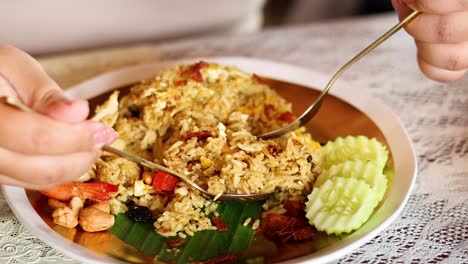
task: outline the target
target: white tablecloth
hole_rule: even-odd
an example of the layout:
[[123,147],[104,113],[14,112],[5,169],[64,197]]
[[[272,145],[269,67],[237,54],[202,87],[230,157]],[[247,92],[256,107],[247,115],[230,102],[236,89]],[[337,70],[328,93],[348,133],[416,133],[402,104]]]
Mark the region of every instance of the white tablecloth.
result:
[[[427,79],[418,71],[413,41],[404,32],[400,32],[349,70],[342,78],[352,85],[361,88],[384,101],[401,119],[407,129],[416,149],[419,169],[416,186],[405,209],[397,220],[388,228],[371,241],[343,258],[337,263],[468,263],[468,76],[455,84],[440,84]],[[341,65],[396,22],[396,18],[392,14],[355,20],[336,21],[268,30],[262,33],[247,36],[209,37],[159,45],[151,44],[114,50],[102,50],[84,54],[63,55],[40,60],[50,74],[64,87],[112,68],[158,59],[166,60],[190,57],[231,55],[264,58],[304,66],[331,76]],[[0,263],[75,263],[76,261],[61,254],[31,235],[15,217],[2,197],[0,197]]]

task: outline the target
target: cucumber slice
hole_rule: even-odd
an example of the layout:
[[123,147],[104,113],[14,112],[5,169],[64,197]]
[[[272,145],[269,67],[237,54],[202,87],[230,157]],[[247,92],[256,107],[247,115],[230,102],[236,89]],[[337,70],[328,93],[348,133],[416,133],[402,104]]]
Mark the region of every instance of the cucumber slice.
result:
[[352,178],[337,177],[333,180],[327,180],[320,188],[314,188],[312,192],[308,197],[306,204],[306,216],[309,220],[310,224],[315,226],[318,231],[324,231],[328,234],[334,234],[338,235],[344,233],[348,233],[358,228],[368,220],[371,214],[378,203],[376,193],[372,190],[370,186],[363,181]]
[[387,178],[389,183],[392,183],[394,178],[394,169],[391,167],[387,166],[383,169],[383,173]]
[[370,139],[364,136],[348,136],[344,138],[339,137],[334,141],[329,142],[322,148],[322,169],[328,169],[333,165],[341,163],[348,160],[374,161],[380,169],[383,169],[388,159],[388,152],[385,146],[374,138]]
[[331,166],[328,170],[324,170],[317,179],[313,187],[319,187],[323,185],[327,179],[334,180],[335,177],[354,178],[360,180],[362,180],[370,186],[376,194],[379,202],[380,202],[384,195],[386,191],[388,181],[386,176],[382,173],[382,169],[379,168],[374,162],[370,161],[365,162],[358,160],[354,161],[348,161],[338,164]]

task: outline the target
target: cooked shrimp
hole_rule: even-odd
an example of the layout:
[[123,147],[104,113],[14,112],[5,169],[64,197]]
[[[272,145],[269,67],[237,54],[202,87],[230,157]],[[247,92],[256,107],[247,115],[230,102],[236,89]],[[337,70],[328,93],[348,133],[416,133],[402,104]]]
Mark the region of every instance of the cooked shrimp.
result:
[[69,206],[64,206],[56,208],[52,214],[53,220],[54,223],[68,228],[72,228],[77,226],[78,224],[78,215],[79,211],[83,208],[84,205],[82,200],[78,197],[74,197],[70,202]]
[[70,228],[76,227],[78,225],[78,221],[77,217],[72,209],[66,206],[59,208],[55,209],[53,213],[52,212],[53,221],[55,224]]
[[41,193],[53,199],[61,201],[68,201],[75,197],[79,197],[82,199],[89,199],[99,201],[107,201],[111,198],[110,194],[118,191],[118,185],[109,184],[109,183],[100,182],[98,183],[68,183],[60,185],[59,186],[49,190],[45,190],[41,191]]
[[61,208],[62,207],[66,207],[66,204],[55,199],[49,198],[48,201],[48,205],[53,209]]

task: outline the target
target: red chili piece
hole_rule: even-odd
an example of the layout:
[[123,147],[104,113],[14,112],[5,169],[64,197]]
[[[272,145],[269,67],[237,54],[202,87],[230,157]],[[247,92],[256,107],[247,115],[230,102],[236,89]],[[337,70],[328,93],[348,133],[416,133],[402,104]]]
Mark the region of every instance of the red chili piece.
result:
[[153,180],[152,186],[155,191],[155,193],[160,194],[160,193],[171,192],[173,191],[178,181],[178,178],[172,175],[162,171],[158,171]]
[[187,133],[182,137],[186,140],[190,139],[194,137],[195,137],[201,140],[206,139],[213,136],[211,132],[209,131],[200,131],[198,132],[189,132]]
[[178,80],[174,82],[174,86],[179,87],[179,86],[183,86],[187,84],[187,80],[183,79],[179,80]]
[[173,248],[173,247],[177,247],[185,243],[186,241],[186,240],[182,238],[178,238],[176,239],[171,239],[166,241],[169,246]]
[[272,112],[275,108],[275,106],[271,104],[266,104],[264,107],[264,111],[265,115],[269,118],[271,118],[271,114]]
[[279,120],[289,123],[293,122],[297,117],[291,112],[287,111],[288,112],[284,112],[279,116]]
[[205,62],[201,61],[200,62],[193,64],[187,67],[188,68],[181,73],[181,74],[183,77],[191,79],[197,82],[204,82],[203,77],[201,73],[201,69],[202,69],[205,67],[209,66],[209,64]]
[[228,231],[228,227],[225,221],[221,218],[217,217],[213,217],[212,219],[213,223],[216,227],[218,231],[223,232]]

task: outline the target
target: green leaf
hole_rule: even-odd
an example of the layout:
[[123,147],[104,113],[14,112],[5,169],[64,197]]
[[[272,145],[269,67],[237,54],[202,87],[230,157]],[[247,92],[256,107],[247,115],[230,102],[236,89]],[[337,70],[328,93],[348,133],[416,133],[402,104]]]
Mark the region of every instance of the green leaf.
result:
[[[255,235],[255,230],[253,230],[251,226],[260,215],[262,210],[261,206],[257,206],[256,204],[247,204],[244,209],[240,218],[239,219],[239,223],[232,237],[231,244],[229,247],[229,252],[239,252],[245,250],[244,241],[245,237],[249,237],[251,238]],[[251,218],[250,224],[244,227],[243,224],[247,218]]]
[[[244,203],[223,202],[218,205],[217,210],[220,218],[224,220],[228,227],[227,231],[223,232],[208,230],[197,232],[193,237],[187,236],[185,243],[176,248],[172,248],[167,244],[167,240],[174,239],[161,236],[154,231],[153,223],[137,223],[132,221],[124,214],[120,214],[116,216],[115,223],[108,231],[123,241],[149,255],[156,256],[160,261],[179,263],[186,263],[192,260],[204,260],[230,253],[241,252],[245,250],[249,247],[255,232],[251,226],[255,220],[260,217],[261,209],[261,202]],[[249,217],[252,219],[250,224],[244,227],[243,223]]]

